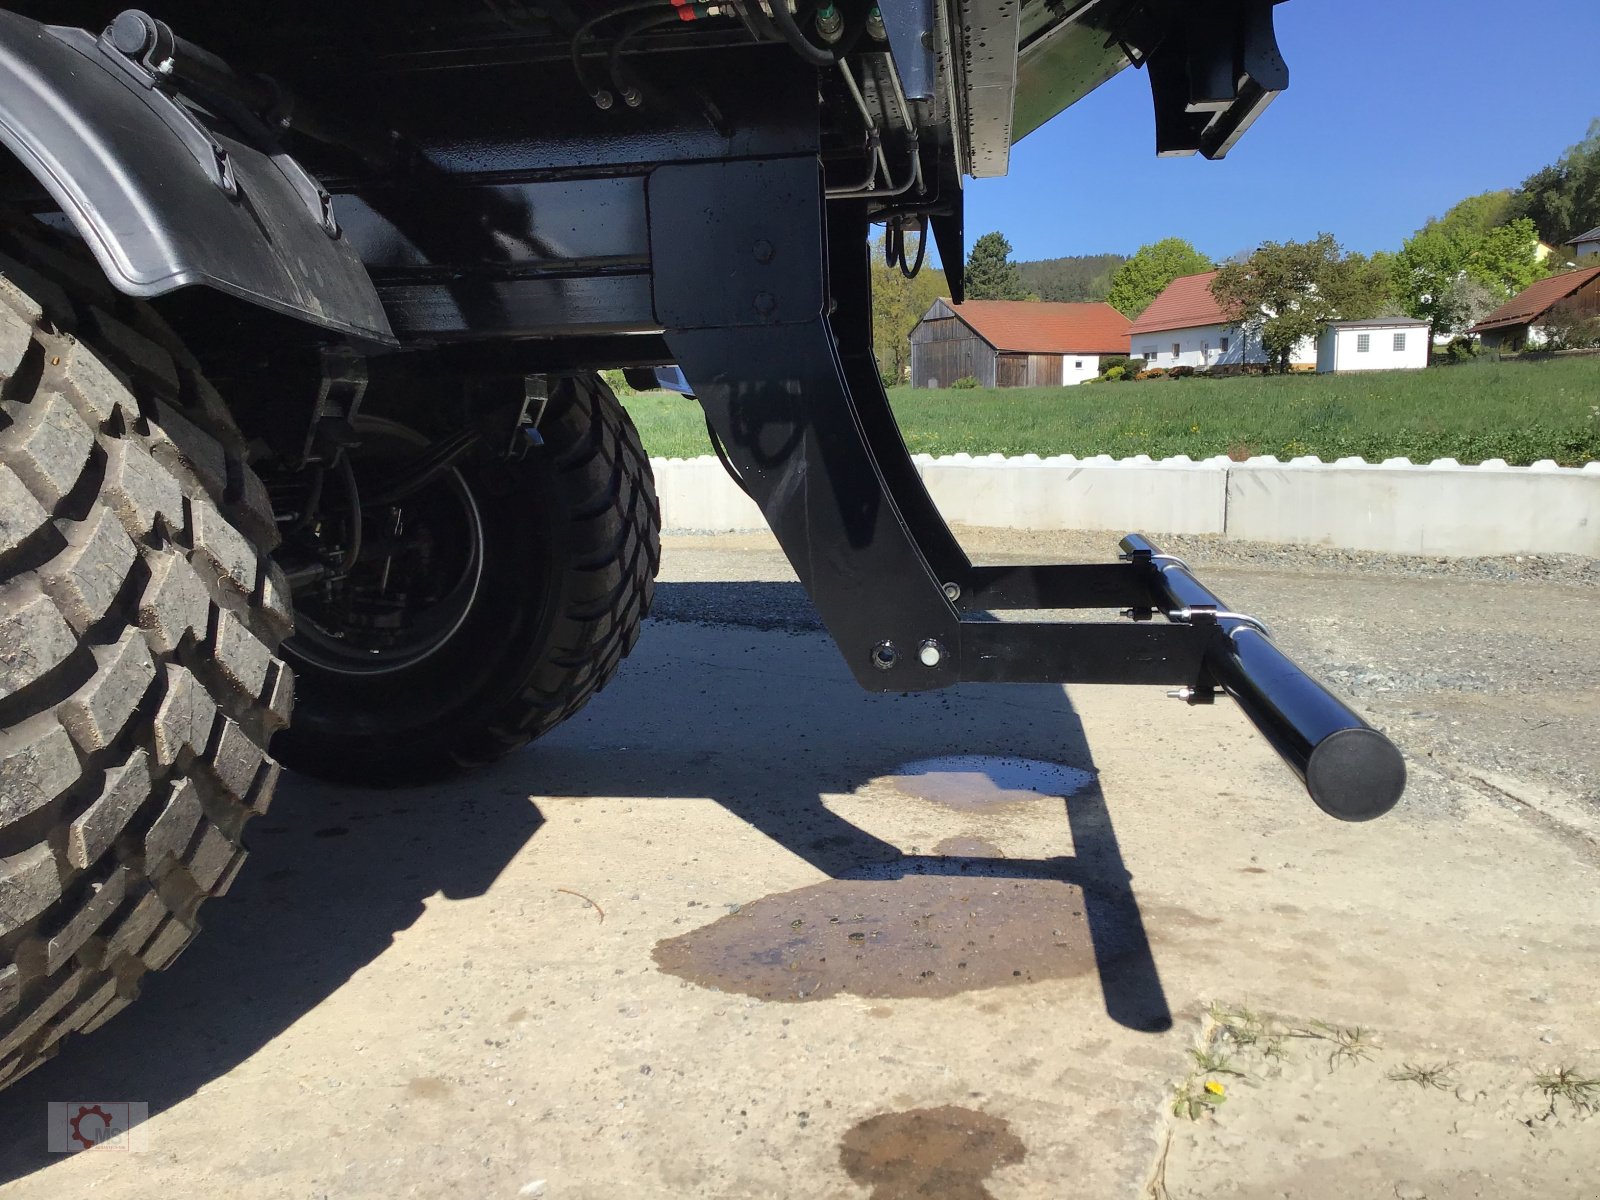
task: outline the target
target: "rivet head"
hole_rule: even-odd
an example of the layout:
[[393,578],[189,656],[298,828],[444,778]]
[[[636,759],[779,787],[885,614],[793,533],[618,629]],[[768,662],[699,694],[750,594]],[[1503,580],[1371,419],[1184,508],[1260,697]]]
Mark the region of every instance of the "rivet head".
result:
[[933,639],[929,639],[922,642],[919,647],[918,654],[919,661],[926,667],[932,668],[938,666],[944,659],[944,649],[938,641]]
[[776,310],[776,301],[772,294],[764,291],[756,294],[753,304],[755,311],[760,315],[764,317],[770,316]]
[[755,243],[753,249],[754,258],[758,263],[767,264],[773,260],[775,253],[773,245],[767,239],[758,239]]

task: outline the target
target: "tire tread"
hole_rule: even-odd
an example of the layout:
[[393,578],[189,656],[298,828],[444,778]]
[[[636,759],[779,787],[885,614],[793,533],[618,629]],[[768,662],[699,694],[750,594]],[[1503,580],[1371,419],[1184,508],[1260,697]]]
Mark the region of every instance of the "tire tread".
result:
[[0,657],[0,1023],[0,1085],[18,1079],[54,1053],[63,1035],[97,1028],[137,996],[142,975],[170,963],[194,935],[196,908],[239,869],[244,819],[266,807],[276,775],[261,747],[288,716],[290,678],[275,649],[289,630],[286,603],[257,577],[274,539],[272,514],[222,402],[189,354],[148,305],[119,296],[75,247],[40,228],[0,220]]
[[587,430],[556,458],[556,466],[566,477],[570,496],[571,555],[567,565],[575,584],[547,654],[506,709],[466,753],[474,763],[497,758],[540,736],[576,713],[608,683],[637,640],[639,628],[650,607],[659,563],[660,514],[649,463],[628,413],[600,377],[590,375],[572,381]]

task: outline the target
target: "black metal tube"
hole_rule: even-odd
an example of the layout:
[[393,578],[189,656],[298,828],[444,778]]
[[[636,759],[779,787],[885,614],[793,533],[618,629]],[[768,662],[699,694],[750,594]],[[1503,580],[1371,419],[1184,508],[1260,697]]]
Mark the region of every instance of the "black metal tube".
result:
[[270,107],[276,97],[273,87],[261,79],[242,75],[217,56],[173,34],[170,27],[139,10],[129,9],[117,15],[107,30],[113,45],[122,53],[131,57],[158,60],[149,64],[164,75],[241,104],[258,115]]
[[1402,755],[1394,744],[1308,675],[1278,648],[1262,628],[1243,617],[1228,615],[1228,608],[1178,561],[1165,556],[1142,536],[1129,534],[1121,543],[1124,553],[1136,562],[1148,562],[1155,599],[1172,611],[1199,610],[1192,619],[1209,619],[1204,610],[1216,611],[1217,634],[1208,645],[1204,663],[1214,678],[1238,704],[1304,784],[1315,803],[1331,816],[1350,821],[1370,820],[1390,810],[1403,792],[1407,775]]
[[169,79],[176,90],[193,92],[203,99],[225,101],[238,106],[253,117],[267,124],[275,136],[279,126],[289,128],[315,141],[348,149],[372,168],[391,170],[399,159],[392,140],[384,129],[360,129],[299,103],[296,98],[267,77],[241,73],[216,55],[174,34],[169,26],[138,10],[125,10],[116,17],[107,31],[112,43],[122,54],[141,59]]

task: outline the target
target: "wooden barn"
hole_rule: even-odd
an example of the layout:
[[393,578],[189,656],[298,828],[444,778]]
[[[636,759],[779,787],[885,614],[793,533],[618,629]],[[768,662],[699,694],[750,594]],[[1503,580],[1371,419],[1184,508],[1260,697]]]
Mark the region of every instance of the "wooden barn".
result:
[[1600,265],[1551,276],[1536,282],[1500,306],[1467,331],[1480,336],[1485,349],[1500,351],[1517,351],[1542,347],[1552,341],[1547,326],[1564,314],[1568,320],[1600,320]]
[[984,387],[1059,386],[1076,384],[1099,375],[1101,356],[1128,354],[1130,320],[1106,303],[1056,303],[970,300],[957,306],[942,297],[925,313],[911,334],[911,384],[918,388],[946,388],[958,380],[971,377]]

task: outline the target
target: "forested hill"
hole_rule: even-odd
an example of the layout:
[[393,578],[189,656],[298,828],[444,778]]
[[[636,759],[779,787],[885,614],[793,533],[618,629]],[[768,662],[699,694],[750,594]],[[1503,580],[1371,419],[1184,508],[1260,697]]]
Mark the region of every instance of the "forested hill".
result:
[[1126,259],[1126,255],[1113,254],[1071,256],[1017,263],[1024,287],[1043,301],[1083,302],[1104,300],[1108,294],[1112,274]]

